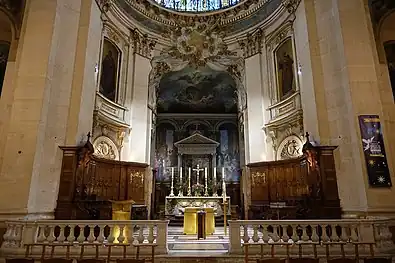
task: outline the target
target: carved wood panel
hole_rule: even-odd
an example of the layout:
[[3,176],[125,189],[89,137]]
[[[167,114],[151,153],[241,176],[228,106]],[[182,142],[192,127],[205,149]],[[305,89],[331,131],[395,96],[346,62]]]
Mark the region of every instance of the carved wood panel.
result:
[[138,163],[123,162],[112,160],[98,158],[91,155],[87,156],[81,156],[81,148],[73,147],[62,147],[64,152],[58,199],[58,203],[56,211],[56,218],[61,219],[91,219],[95,218],[108,219],[108,210],[111,206],[109,201],[113,200],[117,201],[130,199],[134,200],[137,205],[145,205],[145,180],[147,165]]

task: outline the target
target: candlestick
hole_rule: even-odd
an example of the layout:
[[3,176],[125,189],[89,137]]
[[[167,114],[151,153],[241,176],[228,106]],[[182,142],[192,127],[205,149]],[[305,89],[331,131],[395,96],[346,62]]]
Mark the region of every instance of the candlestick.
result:
[[222,167],[222,187],[223,195],[222,193],[223,199],[223,201],[226,201],[226,189],[225,174],[225,169],[226,168]]
[[207,168],[206,166],[204,170],[205,174],[205,194],[203,195],[208,196],[208,178],[207,178],[208,176],[207,171],[208,173]]
[[190,196],[191,196],[191,167],[189,167],[188,170],[188,191],[187,195]]
[[218,196],[217,192],[217,188],[216,175],[216,167],[212,168],[214,169],[213,174],[213,196],[216,197]]
[[174,181],[174,167],[171,167],[171,191],[170,196],[173,197],[174,197],[174,186],[173,188],[174,184],[173,185]]
[[180,179],[179,177],[180,184],[178,196],[181,197],[183,196],[183,180],[182,167],[180,167],[179,169],[180,177],[179,175]]

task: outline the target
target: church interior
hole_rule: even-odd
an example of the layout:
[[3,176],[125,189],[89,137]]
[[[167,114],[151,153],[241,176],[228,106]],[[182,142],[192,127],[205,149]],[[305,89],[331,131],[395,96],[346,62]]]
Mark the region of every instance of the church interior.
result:
[[224,263],[229,262],[306,263],[395,262],[395,94],[395,1],[391,0],[0,0],[0,260],[9,263],[70,263],[197,262]]

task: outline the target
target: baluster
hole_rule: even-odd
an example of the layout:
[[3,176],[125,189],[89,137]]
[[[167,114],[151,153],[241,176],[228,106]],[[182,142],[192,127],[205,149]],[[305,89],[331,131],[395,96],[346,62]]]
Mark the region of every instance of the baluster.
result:
[[59,235],[57,239],[57,241],[62,242],[63,242],[67,239],[66,238],[64,234],[65,229],[65,225],[59,225],[60,231]]
[[357,242],[359,239],[357,232],[357,226],[355,225],[351,225],[350,229],[351,231],[351,236],[350,234],[351,239],[353,242]]
[[128,232],[128,240],[129,244],[133,244],[135,239],[134,238],[134,233],[133,235],[135,225],[132,224],[128,227],[130,228]]
[[283,232],[282,236],[281,238],[283,242],[288,242],[290,238],[289,237],[287,231],[288,226],[280,226]]
[[105,240],[105,235],[104,231],[105,229],[105,225],[98,225],[98,226],[100,230],[99,229],[99,234],[96,240],[100,243],[103,243]]
[[81,243],[85,241],[84,230],[84,225],[78,225],[80,229],[80,232],[78,238],[77,236],[77,240],[80,244]]
[[3,237],[5,242],[8,244],[11,243],[8,241],[11,241],[12,231],[12,225],[8,224],[7,227],[6,231]]
[[96,226],[92,225],[89,225],[89,234],[87,238],[87,241],[90,243],[94,242],[96,238],[95,239],[94,232],[94,227]]
[[55,233],[55,227],[54,225],[50,225],[48,226],[49,230],[49,234],[47,238],[47,241],[50,243],[54,242],[56,240]]
[[113,225],[108,225],[109,227],[109,234],[107,238],[108,243],[112,244],[115,240],[114,233],[115,225],[111,224]]
[[346,224],[345,226],[341,226],[341,233],[340,240],[344,242],[347,242],[349,239],[348,232],[347,234],[348,227]]
[[120,243],[122,244],[125,240],[124,231],[125,225],[119,225],[120,233],[117,239],[119,243]]
[[140,244],[143,243],[145,238],[144,237],[144,232],[143,234],[144,226],[139,225],[138,228],[139,226],[139,235],[137,239]]
[[318,229],[318,225],[311,225],[312,231],[311,240],[314,242],[318,242],[319,240]]
[[302,227],[302,238],[301,236],[302,241],[309,241],[309,237],[307,233],[307,227],[308,226],[304,225]]
[[154,225],[148,225],[149,229],[149,234],[147,239],[149,243],[153,243],[154,239],[155,241],[154,232]]
[[45,231],[45,227],[46,226],[43,225],[39,226],[39,234],[37,238],[37,242],[42,243],[46,240]]
[[70,229],[70,233],[68,237],[67,236],[67,241],[70,242],[70,243],[75,241],[74,230],[75,226],[71,225],[69,225]]
[[243,239],[244,243],[248,243],[250,239],[248,232],[248,225],[244,225],[243,228],[244,226],[244,234]]
[[330,239],[327,233],[327,225],[323,225],[321,226],[322,228],[322,233],[321,240],[324,242],[328,242]]
[[259,226],[255,225],[253,227],[253,235],[252,239],[256,244],[259,240],[258,231],[258,227]]
[[270,239],[267,228],[269,227],[266,225],[262,225],[262,241],[263,239],[264,243],[268,243]]
[[278,242],[280,239],[280,237],[278,233],[279,229],[279,226],[277,225],[275,226],[273,226],[273,230],[272,239],[274,242]]
[[336,225],[334,226],[330,225],[331,233],[331,241],[337,242],[339,241],[339,237],[337,233]]
[[292,225],[292,230],[293,234],[292,232],[292,237],[291,237],[293,242],[295,243],[299,241],[298,230],[298,225],[294,225],[293,227]]

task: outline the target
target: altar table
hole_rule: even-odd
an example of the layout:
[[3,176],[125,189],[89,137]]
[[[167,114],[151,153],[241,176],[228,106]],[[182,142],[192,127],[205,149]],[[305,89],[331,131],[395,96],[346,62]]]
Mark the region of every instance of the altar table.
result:
[[206,235],[210,235],[214,233],[215,229],[214,208],[210,207],[202,207],[204,208],[196,207],[187,207],[185,208],[184,217],[184,234],[197,234],[197,212],[200,211],[205,211],[206,213]]

